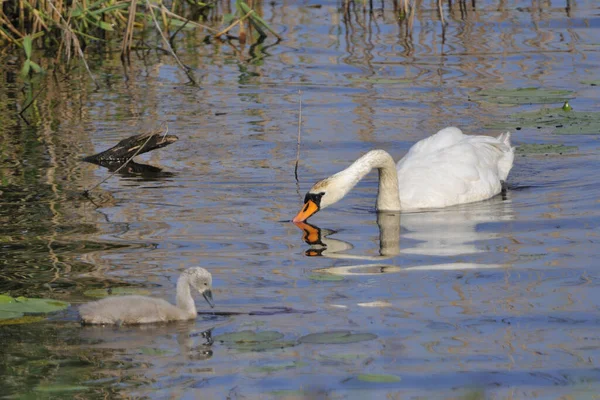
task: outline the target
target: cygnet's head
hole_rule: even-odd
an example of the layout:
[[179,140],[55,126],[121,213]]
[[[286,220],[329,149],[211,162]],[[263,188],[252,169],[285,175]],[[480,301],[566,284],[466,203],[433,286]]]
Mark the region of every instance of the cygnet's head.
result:
[[182,273],[187,279],[188,283],[194,288],[197,289],[211,307],[214,307],[214,304],[212,296],[212,276],[210,272],[203,268],[199,267],[193,267],[186,270]]
[[302,222],[306,220],[311,216],[320,210],[325,208],[335,203],[340,200],[346,195],[353,185],[346,182],[345,175],[339,173],[318,182],[306,193],[303,207],[294,218],[292,222]]

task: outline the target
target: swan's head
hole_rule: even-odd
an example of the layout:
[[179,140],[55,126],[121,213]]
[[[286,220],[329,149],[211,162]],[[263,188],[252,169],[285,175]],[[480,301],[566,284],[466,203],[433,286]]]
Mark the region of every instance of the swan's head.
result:
[[204,298],[211,307],[214,307],[214,304],[212,296],[212,276],[210,272],[203,268],[199,267],[194,267],[186,270],[183,273],[191,287],[195,288]]
[[318,182],[305,194],[304,204],[302,208],[294,218],[292,222],[303,222],[318,211],[331,205],[342,199],[354,185],[354,182],[348,182],[348,178],[343,173],[339,173]]

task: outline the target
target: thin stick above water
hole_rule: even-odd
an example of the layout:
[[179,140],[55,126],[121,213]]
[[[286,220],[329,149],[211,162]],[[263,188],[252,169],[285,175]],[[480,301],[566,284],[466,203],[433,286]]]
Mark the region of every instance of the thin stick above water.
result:
[[300,151],[301,135],[302,113],[302,91],[300,90],[298,91],[299,97],[299,116],[298,123],[297,146],[297,151],[295,167],[294,174],[295,172],[295,178],[297,183],[299,182],[298,175],[298,169],[300,157]]
[[151,5],[148,0],[146,0],[146,5],[149,12],[152,18],[156,28],[160,35],[168,51],[173,57],[191,82],[192,84],[196,85],[196,83],[190,72],[188,67],[184,66],[184,65],[174,51],[170,44],[168,40],[165,36],[159,25]]

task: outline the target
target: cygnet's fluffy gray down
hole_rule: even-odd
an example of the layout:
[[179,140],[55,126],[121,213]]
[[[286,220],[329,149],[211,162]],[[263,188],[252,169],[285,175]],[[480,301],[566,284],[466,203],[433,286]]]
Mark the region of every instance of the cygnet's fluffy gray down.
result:
[[179,278],[177,284],[177,307],[162,299],[158,299],[145,296],[122,296],[110,297],[80,306],[79,311],[83,324],[139,324],[194,319],[197,315],[195,304],[189,288],[194,288],[204,297],[211,307],[215,307],[212,301],[212,275],[204,269],[199,267],[194,267],[184,271]]

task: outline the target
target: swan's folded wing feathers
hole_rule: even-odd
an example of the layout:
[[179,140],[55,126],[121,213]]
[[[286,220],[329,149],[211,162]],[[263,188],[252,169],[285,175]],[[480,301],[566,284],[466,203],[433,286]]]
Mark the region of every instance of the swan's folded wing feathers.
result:
[[420,141],[413,145],[409,151],[408,155],[412,157],[417,156],[422,157],[428,154],[436,152],[440,150],[446,149],[460,142],[469,136],[464,135],[460,129],[455,127],[448,127],[439,131],[435,134]]
[[476,140],[465,140],[446,148],[432,153],[415,156],[410,153],[398,164],[399,187],[401,200],[403,209],[442,207],[462,203],[466,203],[490,197],[498,193],[501,189],[498,165],[503,156],[507,146],[493,137],[478,136]]

